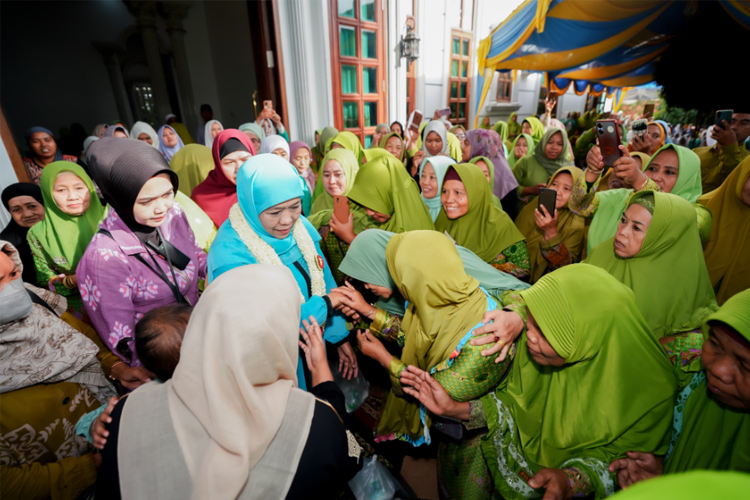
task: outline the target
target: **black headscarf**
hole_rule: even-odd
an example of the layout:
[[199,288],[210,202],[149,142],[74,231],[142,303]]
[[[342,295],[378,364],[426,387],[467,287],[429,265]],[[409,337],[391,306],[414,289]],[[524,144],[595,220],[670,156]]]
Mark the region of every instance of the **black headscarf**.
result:
[[144,242],[152,238],[156,232],[156,228],[137,223],[133,214],[133,207],[140,191],[147,181],[161,173],[169,174],[175,193],[178,188],[177,174],[172,171],[163,155],[150,145],[142,141],[132,140],[124,140],[113,137],[105,137],[89,145],[86,155],[90,175],[99,187],[106,202],[112,207],[127,226]]
[[[11,218],[10,222],[0,233],[0,240],[4,240],[10,242],[18,251],[23,265],[22,280],[36,285],[36,271],[32,253],[26,237],[29,229],[21,226]],[[17,183],[9,186],[4,189],[1,196],[3,206],[10,211],[9,203],[11,199],[21,196],[31,196],[43,206],[43,200],[40,187],[34,184],[28,183]]]
[[234,152],[239,151],[250,152],[238,139],[234,138],[228,138],[221,146],[219,156],[222,159],[228,155]]

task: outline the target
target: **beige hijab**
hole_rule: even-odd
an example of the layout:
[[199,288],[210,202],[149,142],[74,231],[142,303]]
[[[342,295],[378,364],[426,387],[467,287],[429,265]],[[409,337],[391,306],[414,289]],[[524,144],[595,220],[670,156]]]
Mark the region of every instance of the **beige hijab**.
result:
[[[168,417],[148,422],[161,435],[174,432],[187,470],[172,467],[181,459],[158,460],[158,453],[150,460],[128,444],[130,438],[119,440],[118,451],[120,477],[137,478],[145,484],[138,490],[152,498],[164,498],[161,493],[186,489],[185,482],[193,482],[188,495],[194,499],[265,498],[256,491],[258,482],[285,484],[284,493],[288,490],[307,439],[313,415],[315,400],[313,396],[297,389],[298,335],[301,302],[297,284],[290,271],[284,266],[253,264],[234,269],[216,278],[206,290],[191,316],[181,349],[180,360],[172,379],[157,387],[150,383],[131,394],[123,412],[120,436],[132,427],[134,439],[144,424],[139,418],[154,406],[149,394],[164,394],[168,403]],[[283,467],[261,467],[269,460],[268,453],[285,460]],[[262,478],[253,470],[256,466],[263,469]],[[252,308],[251,314],[237,313],[247,310],[249,304]],[[293,431],[284,425],[293,423]]]

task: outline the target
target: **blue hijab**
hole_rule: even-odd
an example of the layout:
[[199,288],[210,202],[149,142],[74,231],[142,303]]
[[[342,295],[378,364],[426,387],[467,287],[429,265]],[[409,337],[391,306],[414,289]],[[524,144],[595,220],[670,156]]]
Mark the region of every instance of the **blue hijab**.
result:
[[421,178],[424,167],[429,162],[435,172],[437,179],[438,192],[434,198],[427,199],[420,192],[420,197],[428,209],[433,222],[436,220],[442,206],[441,201],[441,191],[443,180],[449,166],[457,163],[454,159],[449,156],[434,156],[429,158],[425,158],[419,168],[419,178]]
[[[184,145],[183,141],[179,135],[175,131],[170,125],[164,125],[158,129],[159,150],[165,157],[168,162],[172,160],[171,159]],[[177,137],[178,142],[176,146],[168,147],[164,144],[163,139],[163,132],[165,128],[169,128]]]
[[671,144],[672,142],[670,134],[670,128],[666,121],[660,120],[654,120],[654,122],[659,124],[662,126],[665,133],[665,139],[664,144]]

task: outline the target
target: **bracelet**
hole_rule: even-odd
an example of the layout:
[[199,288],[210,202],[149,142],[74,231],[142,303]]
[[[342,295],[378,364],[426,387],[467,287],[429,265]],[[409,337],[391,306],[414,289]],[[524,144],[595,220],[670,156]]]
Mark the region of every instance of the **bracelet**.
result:
[[71,278],[69,275],[64,277],[62,283],[64,287],[68,289],[72,289],[77,288],[71,285]]
[[372,310],[365,316],[369,319],[371,319],[370,316],[371,315],[376,311],[376,306],[373,306]]
[[107,377],[111,380],[114,381],[118,380],[112,376],[112,370],[118,363],[123,364],[125,363],[121,360],[116,360],[118,361],[114,362],[110,368],[110,375]]

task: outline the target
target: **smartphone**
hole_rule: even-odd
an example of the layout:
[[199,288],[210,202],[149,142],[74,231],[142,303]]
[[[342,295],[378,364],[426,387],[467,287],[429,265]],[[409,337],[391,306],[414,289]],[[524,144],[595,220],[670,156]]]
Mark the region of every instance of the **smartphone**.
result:
[[556,198],[557,192],[555,189],[541,188],[539,193],[538,200],[538,206],[537,210],[543,214],[541,207],[544,206],[550,216],[554,217],[556,202]]
[[445,108],[438,110],[438,115],[443,116],[449,117],[451,115],[451,111],[450,107],[446,107],[448,108]]
[[621,139],[620,128],[614,120],[596,120],[596,134],[604,165],[604,173],[613,166],[614,162],[622,156],[622,151],[618,148],[621,144]]
[[729,124],[731,124],[733,114],[733,110],[720,110],[716,112],[715,119],[715,125],[723,129],[724,127],[722,122],[725,121]]
[[270,100],[264,100],[263,105],[265,110],[272,114],[273,111],[273,102]]
[[349,207],[350,206],[348,198],[345,196],[334,196],[334,214],[336,218],[339,222],[344,223],[348,222],[350,210]]
[[655,105],[654,103],[648,103],[644,105],[644,109],[643,116],[650,118],[653,116]]
[[413,113],[413,115],[408,127],[406,128],[418,131],[421,124],[423,117],[421,111],[415,110]]
[[646,135],[648,128],[648,119],[638,119],[633,121],[631,128],[633,132],[642,138]]

